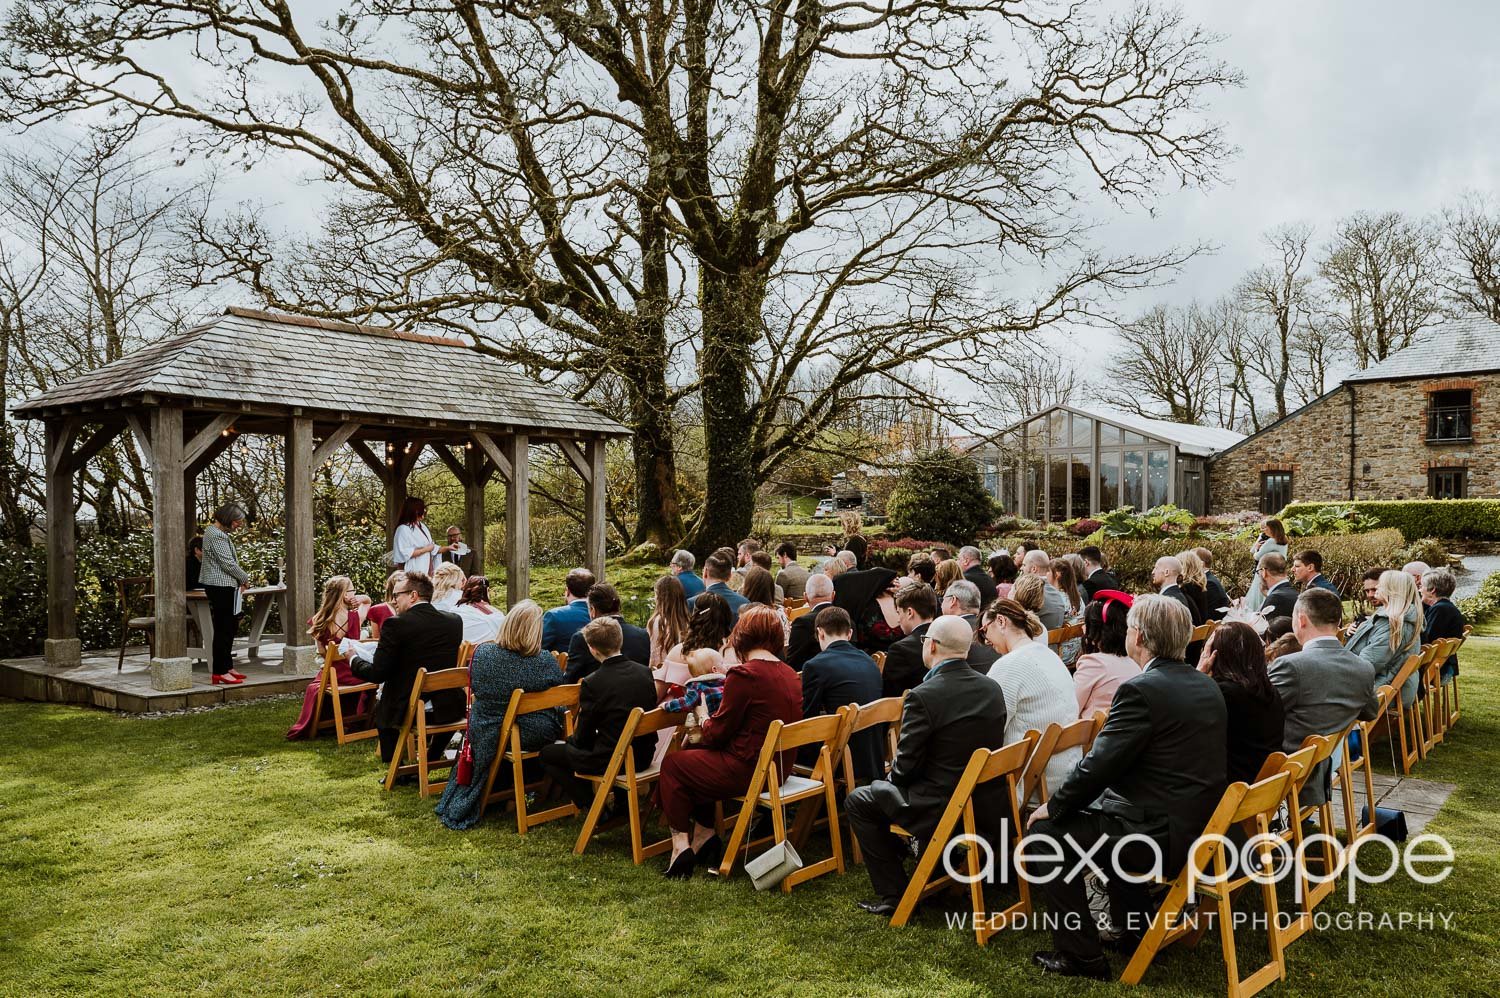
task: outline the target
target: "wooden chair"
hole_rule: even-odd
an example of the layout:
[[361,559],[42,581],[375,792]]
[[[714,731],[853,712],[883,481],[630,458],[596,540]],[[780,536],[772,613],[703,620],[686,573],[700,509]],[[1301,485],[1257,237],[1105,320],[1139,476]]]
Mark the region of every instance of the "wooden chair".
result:
[[[429,725],[424,702],[431,694],[447,690],[468,690],[469,678],[466,670],[453,668],[433,671],[418,669],[407,710],[389,766],[384,788],[391,791],[398,776],[416,772],[421,798],[443,789],[447,782],[430,783],[429,772],[430,768],[449,769],[455,765],[455,759],[428,760],[429,736],[461,732],[467,730],[467,717],[448,723]],[[402,763],[406,752],[411,752],[414,762]]]
[[1045,767],[1056,754],[1075,748],[1087,752],[1098,730],[1095,726],[1096,716],[1092,715],[1064,726],[1054,722],[1039,734],[1035,749],[1025,765],[1021,780],[1021,794],[1020,801],[1023,813],[1047,801],[1050,795],[1045,778]]
[[[946,873],[933,877],[962,819],[962,835],[979,836],[972,798],[977,786],[1004,779],[1009,806],[1008,831],[1011,839],[1009,853],[1015,856],[1024,830],[1017,800],[1020,774],[1036,746],[1036,731],[1028,731],[1022,739],[995,750],[975,749],[920,858],[889,924],[898,927],[905,925],[921,900],[947,887],[953,881]],[[984,881],[980,850],[971,846],[966,850],[965,871],[968,876],[976,939],[981,946],[1004,927],[1024,926],[1031,912],[1030,890],[1026,877],[1017,877],[1019,901],[1000,912],[988,913],[983,891]],[[891,831],[910,838],[910,833],[894,824]],[[1006,851],[995,849],[995,860]]]
[[1080,623],[1052,629],[1047,632],[1047,645],[1055,651],[1062,645],[1069,641],[1082,638],[1085,629],[1084,625]]
[[813,608],[805,604],[801,606],[793,608],[787,610],[786,614],[789,621],[793,621],[810,612]]
[[[1361,734],[1361,758],[1351,762],[1346,743],[1340,766],[1334,772],[1334,787],[1341,792],[1345,815],[1346,841],[1352,844],[1359,838],[1374,832],[1377,825],[1375,812],[1376,798],[1374,789],[1371,744],[1372,733],[1379,720],[1387,711],[1396,692],[1394,687],[1385,684],[1377,691],[1378,703],[1375,720],[1354,722],[1353,728]],[[1354,773],[1363,771],[1368,821],[1361,825],[1354,810]]]
[[878,669],[883,673],[883,669],[888,655],[884,652],[878,651],[870,654]]
[[467,669],[478,646],[478,643],[463,641],[460,646],[457,658],[456,668],[463,669]]
[[560,671],[566,674],[568,655],[566,652],[553,652],[552,654],[556,660]]
[[1194,644],[1204,641],[1211,635],[1218,625],[1218,621],[1208,621],[1194,628],[1191,633],[1189,643]]
[[116,580],[117,599],[121,610],[121,624],[119,657],[117,663],[117,673],[122,671],[126,645],[132,631],[139,631],[145,633],[149,654],[154,657],[155,616],[132,616],[132,606],[137,596],[143,596],[151,593],[154,580],[152,576],[123,577]]
[[[844,729],[848,707],[840,707],[837,713],[804,719],[788,725],[774,720],[769,728],[746,794],[735,799],[743,802],[718,873],[727,879],[742,852],[747,856],[754,844],[746,840],[758,806],[771,810],[773,833],[770,841],[777,845],[788,840],[785,816],[785,805],[804,802],[796,818],[799,834],[811,828],[820,808],[826,811],[832,856],[792,872],[781,882],[782,893],[790,893],[793,886],[834,870],[845,872],[834,785],[835,772],[829,746]],[[783,782],[777,761],[781,753],[794,753],[799,748],[818,745],[818,759],[809,776],[789,774]],[[794,845],[800,845],[800,835],[793,838]]]
[[[683,712],[671,713],[659,707],[647,712],[638,707],[630,713],[605,773],[597,776],[582,773],[578,775],[597,784],[596,794],[573,848],[574,855],[581,855],[595,832],[605,805],[616,789],[626,791],[632,856],[635,865],[639,865],[648,857],[657,855],[671,848],[671,836],[648,844],[644,843],[641,807],[641,790],[649,790],[660,776],[660,763],[638,771],[631,745],[634,738],[682,727],[688,715]],[[676,748],[680,731],[673,739],[668,754]]]
[[804,607],[808,604],[804,597],[785,597],[781,602],[782,607],[789,612]]
[[[1160,950],[1180,940],[1195,942],[1205,931],[1204,913],[1188,917],[1185,908],[1195,894],[1211,898],[1225,965],[1230,998],[1248,998],[1286,976],[1284,950],[1278,932],[1268,932],[1270,960],[1246,977],[1241,977],[1234,935],[1233,896],[1241,889],[1260,877],[1260,891],[1268,925],[1275,926],[1280,918],[1275,884],[1268,875],[1275,867],[1275,850],[1270,841],[1269,824],[1287,794],[1294,771],[1284,769],[1250,786],[1238,781],[1227,788],[1201,836],[1196,840],[1183,870],[1178,874],[1121,976],[1121,983],[1138,984]],[[1238,823],[1253,827],[1259,868],[1229,879],[1224,835]]]
[[[560,707],[567,711],[564,728],[565,735],[571,733],[574,713],[578,710],[580,684],[568,684],[533,693],[517,690],[513,692],[501,725],[497,751],[486,778],[480,814],[492,803],[511,802],[515,809],[518,833],[524,835],[533,826],[578,813],[577,809],[570,801],[539,812],[529,811],[526,799],[527,792],[538,788],[549,782],[544,779],[526,783],[523,766],[526,760],[537,758],[540,753],[523,751],[516,719],[524,714]],[[511,787],[497,792],[494,788],[500,767],[508,763],[511,769]]]
[[1107,710],[1101,708],[1095,711],[1092,716],[1093,726],[1087,742],[1083,749],[1086,755],[1091,749],[1093,744],[1106,722],[1108,714]]
[[[1280,946],[1289,945],[1312,927],[1315,909],[1319,903],[1336,889],[1337,881],[1330,876],[1340,863],[1338,848],[1332,840],[1335,831],[1330,800],[1322,804],[1302,805],[1301,798],[1304,789],[1320,763],[1330,758],[1340,745],[1346,744],[1352,725],[1341,733],[1329,736],[1308,735],[1299,750],[1293,754],[1273,753],[1266,761],[1259,775],[1262,780],[1284,769],[1292,775],[1287,797],[1288,829],[1279,836],[1290,846],[1293,856],[1302,858],[1295,862],[1296,889],[1299,913],[1278,931]],[[1315,851],[1304,850],[1304,823],[1316,818],[1316,831],[1326,836]],[[1322,879],[1315,884],[1309,874],[1310,860],[1316,860],[1321,867]]]
[[[1443,709],[1446,716],[1446,726],[1449,730],[1454,727],[1460,718],[1459,687],[1459,675],[1455,674],[1442,684],[1442,699]],[[1472,630],[1472,625],[1466,625],[1454,648],[1455,655],[1467,640]],[[1450,687],[1451,689],[1451,704],[1450,701]]]
[[1407,679],[1420,668],[1426,653],[1418,651],[1409,657],[1389,683],[1397,692],[1382,719],[1387,737],[1394,739],[1397,746],[1397,761],[1404,775],[1409,775],[1413,767],[1422,757],[1422,743],[1417,704],[1409,711],[1402,702],[1399,692]]
[[1431,653],[1425,657],[1420,668],[1420,686],[1421,694],[1415,706],[1420,724],[1422,743],[1422,756],[1427,756],[1444,740],[1446,732],[1446,712],[1441,701],[1441,667],[1450,654],[1454,643],[1452,639],[1439,639],[1434,641]]
[[[312,731],[314,737],[330,727],[334,730],[339,745],[377,736],[377,732],[371,723],[373,711],[373,692],[379,688],[377,683],[364,682],[349,686],[340,686],[335,662],[341,659],[336,644],[330,643],[325,651],[324,661],[318,680],[320,687],[315,706]],[[361,697],[367,692],[371,693],[369,708],[355,711],[346,715],[343,709],[343,696]],[[361,722],[367,726],[351,732],[350,727]],[[332,717],[324,717],[325,703]]]
[[845,740],[841,760],[845,787],[851,790],[858,785],[853,769],[852,754],[847,747],[853,735],[880,724],[887,725],[886,734],[885,767],[888,771],[895,754],[905,696],[898,697],[885,697],[863,705],[851,704],[851,719],[849,733]]

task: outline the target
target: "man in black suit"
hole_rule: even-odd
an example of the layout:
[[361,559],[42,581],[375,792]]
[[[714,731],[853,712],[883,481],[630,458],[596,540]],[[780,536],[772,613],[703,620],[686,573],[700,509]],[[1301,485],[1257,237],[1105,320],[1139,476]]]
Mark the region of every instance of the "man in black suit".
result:
[[[1120,873],[1175,876],[1222,795],[1227,781],[1226,705],[1215,681],[1182,661],[1193,624],[1185,606],[1169,596],[1137,596],[1128,616],[1127,654],[1145,670],[1119,686],[1104,726],[1090,751],[1029,822],[1031,836],[1049,836],[1061,849],[1028,847],[1028,855],[1047,856],[1062,852],[1059,875],[1038,887],[1058,921],[1053,933],[1055,951],[1038,952],[1032,959],[1047,973],[1107,980],[1112,975],[1087,900],[1082,869],[1068,877],[1088,850],[1109,879],[1112,922],[1123,931],[1123,950],[1128,953],[1150,923],[1151,899],[1145,883],[1129,883]],[[1046,873],[1044,859],[1032,872]],[[1136,837],[1116,848],[1127,835]]]
[[[382,760],[389,763],[398,742],[418,670],[425,668],[431,671],[455,668],[464,625],[458,616],[431,606],[433,586],[429,577],[421,573],[408,573],[403,584],[393,592],[392,605],[398,614],[384,623],[373,661],[356,658],[349,664],[356,677],[383,684],[373,714]],[[467,707],[467,697],[462,689],[440,691],[431,698],[430,723],[443,724],[459,721]],[[434,736],[428,748],[429,760],[441,759],[449,736]]]
[[[870,656],[852,644],[853,624],[848,612],[837,606],[824,609],[818,615],[816,631],[821,651],[806,662],[801,672],[804,718],[832,713],[849,704],[869,704],[882,696],[881,670]],[[856,779],[862,784],[884,774],[884,724],[853,734],[849,744]]]
[[1178,583],[1182,570],[1181,562],[1175,557],[1167,556],[1158,559],[1153,569],[1152,580],[1161,595],[1169,597],[1181,603],[1188,612],[1193,628],[1203,624],[1201,609],[1181,588]]
[[458,526],[449,526],[446,532],[446,543],[449,550],[440,552],[438,556],[439,562],[456,564],[464,573],[466,577],[477,573],[474,551],[464,544],[462,532]]
[[822,608],[831,605],[834,594],[833,580],[819,571],[809,576],[804,587],[804,594],[808,607],[807,611],[792,621],[788,642],[787,665],[799,672],[808,660],[820,651],[816,634],[816,621]]
[[[941,613],[937,596],[929,585],[915,584],[904,587],[895,598],[898,620],[906,635],[888,647],[882,675],[882,696],[899,696],[922,681],[928,669],[923,659],[924,640],[930,625]],[[980,642],[977,635],[966,658],[970,667],[985,674],[998,656],[994,651]],[[969,617],[960,615],[960,619],[970,622]]]
[[1108,570],[1103,552],[1099,547],[1092,545],[1084,546],[1078,553],[1085,563],[1088,575],[1080,584],[1086,596],[1085,602],[1094,601],[1097,592],[1104,590],[1121,590],[1118,578]]
[[[924,640],[924,660],[931,674],[910,692],[905,700],[896,757],[888,777],[851,791],[846,799],[846,814],[861,849],[876,897],[858,903],[861,909],[880,915],[892,915],[907,885],[906,844],[889,830],[893,822],[914,834],[919,841],[930,837],[975,749],[994,749],[1003,746],[1006,712],[1004,697],[998,685],[969,667],[965,659],[973,636],[963,620],[948,615],[931,623]],[[1005,781],[994,781],[977,789],[973,800],[979,832],[993,843],[1003,839],[1007,809]]]
[[1213,556],[1211,550],[1205,547],[1199,547],[1194,550],[1205,567],[1207,605],[1209,609],[1208,616],[1210,620],[1220,621],[1226,616],[1231,604],[1230,598],[1218,577],[1211,570]]
[[1291,617],[1299,594],[1298,590],[1287,576],[1287,561],[1283,555],[1273,552],[1264,555],[1259,559],[1257,570],[1261,577],[1263,589],[1266,594],[1260,612],[1268,619],[1282,616]]
[[[621,600],[615,588],[607,583],[596,583],[588,589],[587,600],[590,620],[606,618],[614,619],[623,633],[623,655],[632,661],[645,663],[650,661],[650,637],[645,629],[626,622],[621,614]],[[564,679],[565,683],[578,683],[597,669],[600,663],[590,650],[581,630],[570,640]]]
[[[567,740],[542,747],[539,758],[556,784],[561,786],[579,810],[586,810],[594,800],[594,784],[574,774],[603,774],[632,710],[637,707],[650,711],[657,705],[655,683],[647,666],[621,653],[623,636],[619,620],[612,616],[599,616],[589,622],[580,633],[597,665],[580,683],[578,716],[573,735]],[[632,749],[637,770],[649,767],[657,739],[655,735],[644,735],[633,739]],[[602,820],[613,816],[614,806],[609,806]]]
[[964,579],[974,584],[979,591],[980,599],[979,613],[997,597],[998,591],[995,583],[983,563],[980,550],[973,546],[964,546],[958,553],[957,558]]

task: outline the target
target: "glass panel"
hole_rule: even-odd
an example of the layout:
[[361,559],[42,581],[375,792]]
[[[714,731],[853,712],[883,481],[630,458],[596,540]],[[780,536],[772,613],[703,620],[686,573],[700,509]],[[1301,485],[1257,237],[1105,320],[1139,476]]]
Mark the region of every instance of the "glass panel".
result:
[[1017,486],[1017,466],[1008,463],[1000,472],[1000,483],[1001,487],[1000,502],[1002,510],[1006,513],[1020,515],[1016,484]]
[[1139,450],[1129,450],[1124,453],[1124,492],[1120,500],[1120,505],[1130,505],[1139,510],[1143,508],[1142,492],[1144,481],[1145,453]]
[[1093,421],[1086,417],[1074,414],[1072,420],[1071,445],[1075,447],[1092,447],[1092,431]]
[[1029,519],[1040,520],[1045,519],[1045,500],[1046,496],[1044,484],[1045,466],[1044,459],[1039,455],[1034,454],[1029,457],[1027,465],[1027,492],[1029,508],[1027,515]]
[[1293,474],[1289,471],[1262,472],[1262,485],[1261,508],[1263,513],[1274,516],[1286,505],[1291,502]]
[[[1073,453],[1071,468],[1071,482],[1070,517],[1075,518],[1087,517],[1091,512],[1091,483],[1090,454],[1086,452]],[[1081,417],[1074,416],[1075,432],[1077,423],[1084,421]]]
[[1119,451],[1111,450],[1103,450],[1100,454],[1099,485],[1099,508],[1100,512],[1111,510],[1121,505],[1120,482],[1121,455]]
[[1050,426],[1050,446],[1068,446],[1068,413],[1061,410],[1056,410],[1049,416]]
[[998,498],[999,496],[999,469],[997,464],[992,460],[985,463],[984,473],[985,487],[987,492],[992,496]]
[[1100,439],[1101,445],[1119,444],[1121,439],[1121,432],[1118,427],[1108,423],[1100,422]]
[[1150,508],[1165,504],[1168,500],[1168,452],[1164,450],[1150,450],[1148,454],[1148,492],[1146,506]]
[[1124,436],[1126,444],[1143,444],[1147,442],[1147,438],[1140,434],[1132,432],[1126,432]]
[[1067,491],[1069,476],[1069,464],[1066,453],[1050,458],[1049,465],[1047,519],[1051,522],[1059,522],[1068,519]]
[[1047,418],[1043,416],[1032,420],[1024,426],[1027,445],[1029,449],[1037,449],[1044,448],[1048,444],[1047,427]]

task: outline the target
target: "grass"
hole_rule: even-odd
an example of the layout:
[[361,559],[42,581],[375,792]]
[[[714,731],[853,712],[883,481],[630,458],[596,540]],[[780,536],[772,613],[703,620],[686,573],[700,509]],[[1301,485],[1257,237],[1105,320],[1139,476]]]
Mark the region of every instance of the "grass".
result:
[[[791,896],[754,893],[746,879],[669,884],[658,875],[660,859],[635,868],[617,832],[573,857],[574,821],[551,823],[522,838],[497,815],[466,834],[447,831],[413,791],[382,793],[370,746],[284,741],[299,704],[283,698],[187,715],[135,719],[66,706],[0,702],[0,994],[478,994],[882,994],[915,995],[1223,993],[1223,971],[1216,941],[1166,954],[1147,975],[1148,991],[1042,980],[1027,960],[1048,939],[1032,930],[1001,934],[984,949],[931,913],[899,931],[851,907],[869,888],[861,867],[800,886]],[[1465,654],[1465,716],[1453,736],[1418,773],[1459,786],[1429,830],[1448,836],[1458,854],[1455,873],[1434,887],[1406,880],[1362,888],[1357,910],[1450,913],[1452,929],[1315,932],[1289,949],[1289,980],[1275,994],[1493,994],[1500,990],[1500,854],[1500,640],[1481,639]],[[1347,910],[1341,891],[1320,910]]]

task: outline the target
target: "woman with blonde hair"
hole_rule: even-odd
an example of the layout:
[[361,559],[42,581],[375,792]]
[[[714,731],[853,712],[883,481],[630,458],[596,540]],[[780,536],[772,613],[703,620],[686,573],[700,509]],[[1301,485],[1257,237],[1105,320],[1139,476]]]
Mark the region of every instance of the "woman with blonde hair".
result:
[[[320,660],[326,656],[329,646],[336,647],[344,637],[359,639],[362,623],[360,598],[353,592],[353,584],[348,576],[331,576],[325,583],[320,606],[308,623],[307,634],[313,636]],[[318,697],[322,695],[322,672],[317,679],[306,687],[301,715],[285,735],[289,739],[311,738],[315,733],[312,728]],[[340,684],[352,686],[364,682],[353,674],[346,658],[340,657],[333,662]],[[352,711],[356,707],[352,702],[348,705]]]
[[963,578],[963,572],[956,559],[949,558],[937,564],[933,586],[935,591],[940,595],[946,593],[950,584]]
[[[465,830],[477,823],[487,775],[499,749],[500,726],[514,691],[540,692],[562,683],[563,676],[554,656],[541,650],[542,610],[533,600],[525,600],[515,606],[505,617],[495,642],[478,646],[470,663],[473,698],[466,736],[472,755],[472,778],[467,786],[450,779],[436,808],[438,819],[450,829]],[[524,714],[516,718],[523,752],[533,752],[563,736],[563,713],[561,708]]]
[[1206,621],[1213,618],[1209,608],[1207,570],[1195,549],[1188,549],[1175,556],[1182,565],[1177,584],[1181,590],[1198,609],[1197,619]]
[[[1395,569],[1385,571],[1380,575],[1373,597],[1375,611],[1354,630],[1344,647],[1372,664],[1375,669],[1375,689],[1390,683],[1409,656],[1419,651],[1424,620],[1423,605],[1414,579],[1407,573]],[[1411,706],[1416,699],[1420,676],[1414,671],[1399,691],[1404,705]]]
[[[1006,706],[1006,724],[1003,742],[1007,744],[1021,739],[1029,728],[1044,731],[1053,722],[1064,726],[1078,719],[1079,711],[1073,679],[1060,657],[1046,645],[1046,631],[1037,615],[1013,599],[999,598],[991,603],[982,616],[981,632],[988,644],[1001,655],[987,674],[1002,690]],[[1046,767],[1045,777],[1049,793],[1059,787],[1082,756],[1081,749],[1074,748],[1054,755]]]
[[452,612],[456,610],[462,597],[463,588],[466,578],[461,568],[452,562],[438,565],[432,576],[434,588],[431,602],[434,607]]

